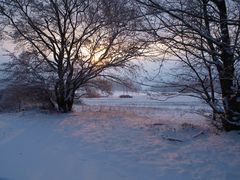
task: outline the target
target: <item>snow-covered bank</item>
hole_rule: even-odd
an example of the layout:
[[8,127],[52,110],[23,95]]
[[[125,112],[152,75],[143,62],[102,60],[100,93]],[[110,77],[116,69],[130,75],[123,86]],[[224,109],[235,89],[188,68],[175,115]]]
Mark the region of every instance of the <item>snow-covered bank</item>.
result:
[[76,107],[75,113],[65,114],[50,114],[33,111],[17,113],[8,113],[0,114],[0,179],[17,180],[51,180],[55,179],[62,180],[107,180],[118,179],[138,180],[179,179],[240,179],[240,174],[239,170],[240,162],[240,136],[238,132],[224,133],[217,134],[210,127],[207,120],[197,114],[193,114],[189,111],[172,109],[141,108],[137,107],[133,108],[100,106],[87,106],[83,107]]

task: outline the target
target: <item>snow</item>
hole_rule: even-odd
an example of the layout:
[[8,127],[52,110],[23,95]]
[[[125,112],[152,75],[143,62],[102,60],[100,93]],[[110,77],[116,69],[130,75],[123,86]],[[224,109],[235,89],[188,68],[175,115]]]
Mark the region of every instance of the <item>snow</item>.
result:
[[114,94],[114,95],[110,97],[100,98],[83,98],[83,102],[90,105],[97,105],[118,106],[139,107],[145,107],[160,108],[158,107],[165,108],[169,108],[173,109],[178,108],[184,109],[182,108],[189,109],[200,109],[205,110],[210,109],[199,99],[194,97],[179,95],[180,96],[175,95],[171,96],[165,96],[167,95],[160,96],[156,99],[147,95],[143,93],[127,93],[133,97],[134,98],[119,98],[119,95],[122,95],[119,92]]
[[[78,179],[85,180],[144,180],[149,179],[153,180],[164,179],[240,179],[239,169],[240,165],[240,132],[219,132],[210,126],[209,120],[197,113],[196,109],[201,109],[202,105],[196,101],[180,97],[176,99],[178,105],[173,106],[174,99],[170,100],[169,104],[157,106],[157,102],[152,106],[153,101],[139,95],[136,99],[122,99],[114,97],[95,99],[84,99],[85,106],[75,106],[75,111],[69,114],[49,113],[37,111],[30,111],[15,113],[0,113],[0,179],[13,180],[67,180],[74,180]],[[195,103],[194,112],[190,107]],[[139,106],[134,104],[139,101]]]

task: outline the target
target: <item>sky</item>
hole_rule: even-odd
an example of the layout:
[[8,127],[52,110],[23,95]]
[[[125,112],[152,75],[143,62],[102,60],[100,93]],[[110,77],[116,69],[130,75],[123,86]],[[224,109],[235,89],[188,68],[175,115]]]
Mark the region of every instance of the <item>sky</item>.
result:
[[12,41],[1,41],[0,46],[0,63],[3,63],[8,61],[10,59],[8,58],[10,57],[6,56],[8,50],[9,51],[13,52],[14,51],[14,47],[13,43],[10,42]]
[[[173,71],[171,69],[176,66],[176,62],[169,61],[165,61],[163,64],[161,61],[161,57],[159,56],[160,57],[155,56],[155,57],[148,58],[148,57],[135,60],[134,63],[139,64],[139,69],[136,76],[135,81],[146,85],[147,86],[142,85],[142,89],[148,89],[150,85],[154,85],[155,86],[159,81],[164,80],[168,80],[172,78],[169,76],[169,72]],[[9,58],[6,54],[7,54],[7,51],[14,52],[14,44],[10,41],[2,41],[0,47],[0,64],[6,62],[10,59]],[[130,77],[128,77],[132,79],[134,78]]]

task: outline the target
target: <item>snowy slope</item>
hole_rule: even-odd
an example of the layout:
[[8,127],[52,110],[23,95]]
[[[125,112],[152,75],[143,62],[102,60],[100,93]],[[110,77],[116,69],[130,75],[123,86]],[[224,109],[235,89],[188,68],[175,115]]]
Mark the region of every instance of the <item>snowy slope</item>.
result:
[[97,106],[90,103],[82,107],[79,106],[75,107],[75,112],[68,114],[46,113],[34,111],[15,113],[4,113],[0,114],[0,179],[13,180],[127,180],[148,180],[171,179],[240,179],[240,136],[239,132],[221,133],[214,130],[209,124],[208,120],[198,114],[193,113],[185,107],[176,109],[165,107],[156,108],[152,107],[132,107],[124,106],[121,101],[121,106],[113,105],[114,104]]

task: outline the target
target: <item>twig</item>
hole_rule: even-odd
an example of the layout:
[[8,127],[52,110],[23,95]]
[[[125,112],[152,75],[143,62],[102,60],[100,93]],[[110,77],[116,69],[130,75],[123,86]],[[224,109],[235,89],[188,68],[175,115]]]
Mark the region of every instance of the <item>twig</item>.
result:
[[183,140],[170,137],[164,136],[162,136],[162,138],[170,141],[181,142],[185,142]]
[[204,131],[202,131],[198,133],[191,138],[195,138],[199,137],[199,136],[204,134]]

